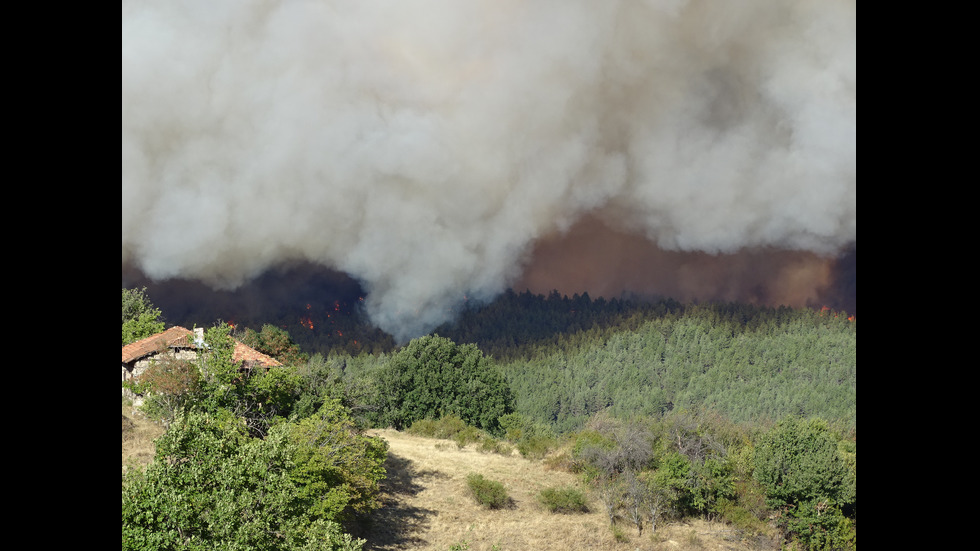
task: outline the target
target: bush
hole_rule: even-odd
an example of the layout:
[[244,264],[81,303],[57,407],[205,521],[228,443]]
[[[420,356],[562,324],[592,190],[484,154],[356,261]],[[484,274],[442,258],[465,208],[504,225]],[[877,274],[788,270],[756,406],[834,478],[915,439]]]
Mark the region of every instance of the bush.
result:
[[489,437],[486,433],[475,427],[468,426],[454,435],[453,439],[456,443],[458,448],[464,448],[467,444],[474,443],[478,443]]
[[554,470],[572,473],[577,473],[581,471],[576,464],[574,459],[568,450],[563,450],[548,456],[546,456],[543,462],[546,470]]
[[426,418],[414,421],[406,431],[410,434],[430,438],[453,440],[459,448],[464,448],[467,444],[484,442],[491,438],[486,432],[467,424],[457,416],[450,415],[434,420]]
[[511,456],[513,449],[508,443],[495,439],[491,437],[487,437],[480,442],[479,451],[485,453],[494,453],[505,456]]
[[436,420],[429,418],[415,420],[406,430],[409,434],[423,437],[443,439],[455,439],[457,434],[464,431],[467,427],[466,423],[458,416],[450,415],[439,418]]
[[534,459],[543,459],[557,445],[557,439],[551,429],[545,425],[535,422],[521,414],[511,413],[500,417],[499,422],[506,439],[514,443],[516,447],[523,457]]
[[568,487],[562,488],[549,488],[542,490],[539,496],[539,500],[551,513],[585,513],[589,511],[586,499],[583,493],[576,488]]
[[503,508],[509,505],[511,500],[506,491],[502,483],[487,479],[480,474],[472,473],[467,476],[467,483],[471,493],[478,503],[490,509],[496,509]]

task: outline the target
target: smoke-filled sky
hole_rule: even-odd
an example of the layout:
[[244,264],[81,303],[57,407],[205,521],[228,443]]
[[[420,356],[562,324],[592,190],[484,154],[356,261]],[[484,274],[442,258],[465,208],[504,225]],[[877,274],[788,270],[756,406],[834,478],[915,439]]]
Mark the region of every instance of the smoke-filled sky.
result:
[[216,289],[235,289],[286,263],[307,262],[351,275],[364,288],[366,308],[375,324],[402,340],[430,331],[464,298],[489,299],[508,287],[617,295],[624,290],[664,295],[801,304],[817,300],[835,284],[834,267],[856,246],[856,12],[854,0],[688,0],[228,0],[159,2],[122,1],[122,263],[158,281],[176,278],[202,281]]

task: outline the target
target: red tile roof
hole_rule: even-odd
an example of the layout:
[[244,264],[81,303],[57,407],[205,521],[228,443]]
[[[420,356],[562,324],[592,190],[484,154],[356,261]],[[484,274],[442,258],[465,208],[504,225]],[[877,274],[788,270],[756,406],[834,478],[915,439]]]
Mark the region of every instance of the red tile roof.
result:
[[170,347],[182,340],[185,340],[194,333],[183,327],[176,326],[164,331],[126,345],[122,347],[122,363],[129,363],[143,357],[158,351],[161,347]]
[[[129,363],[156,352],[162,347],[182,346],[192,348],[196,347],[193,340],[194,332],[178,325],[162,332],[129,344],[122,347],[122,363]],[[254,362],[264,367],[282,366],[280,362],[269,356],[253,349],[234,339],[233,362]]]
[[282,365],[280,362],[271,357],[245,345],[239,341],[235,340],[235,345],[233,353],[233,361],[240,362],[256,362],[263,367],[273,367]]

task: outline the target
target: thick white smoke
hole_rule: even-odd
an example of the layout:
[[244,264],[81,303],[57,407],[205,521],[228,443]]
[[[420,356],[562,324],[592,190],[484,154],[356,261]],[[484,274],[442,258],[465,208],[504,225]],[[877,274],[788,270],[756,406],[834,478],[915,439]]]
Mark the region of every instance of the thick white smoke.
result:
[[640,232],[664,249],[723,253],[764,246],[831,254],[856,238],[856,13],[854,0],[719,1],[709,0],[276,0],[122,1],[122,259],[154,278],[196,278],[229,289],[286,260],[308,260],[347,272],[363,282],[371,319],[401,340],[422,333],[439,323],[462,297],[491,297],[520,276],[529,249],[539,237],[566,229],[588,214],[621,231]]

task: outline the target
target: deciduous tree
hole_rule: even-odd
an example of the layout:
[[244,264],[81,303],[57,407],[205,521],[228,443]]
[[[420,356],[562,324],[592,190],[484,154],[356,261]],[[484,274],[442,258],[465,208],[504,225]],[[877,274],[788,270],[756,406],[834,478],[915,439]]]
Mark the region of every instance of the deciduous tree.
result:
[[378,373],[379,423],[401,429],[410,426],[414,421],[428,418],[435,419],[450,415],[457,415],[468,424],[495,434],[499,433],[499,418],[513,411],[513,397],[507,382],[497,370],[492,358],[486,357],[474,344],[459,345],[447,338],[431,335],[413,340],[394,355]]
[[354,513],[369,512],[380,505],[379,497],[380,485],[386,474],[383,464],[387,455],[387,441],[361,434],[350,417],[348,412],[338,400],[328,400],[316,413],[291,426],[290,440],[296,447],[295,466],[290,475],[300,489],[299,495],[314,517],[326,520],[341,520]]
[[260,549],[279,551],[306,549],[356,551],[365,543],[343,533],[338,522],[312,513],[291,474],[297,448],[290,442],[288,425],[280,425],[264,439],[249,438],[243,423],[228,411],[209,412],[190,411],[180,415],[158,442],[156,457],[146,469],[131,471],[124,477],[122,496],[122,549],[186,549],[198,551],[217,549]]
[[154,306],[147,295],[145,287],[141,289],[122,289],[122,346],[165,330],[165,325],[161,318],[161,311]]
[[754,477],[765,488],[768,506],[783,513],[784,526],[808,545],[821,547],[829,541],[848,541],[851,536],[851,526],[841,511],[845,508],[853,510],[856,497],[855,479],[839,449],[838,439],[823,420],[792,417],[783,420],[762,436],[755,448],[755,464]]

